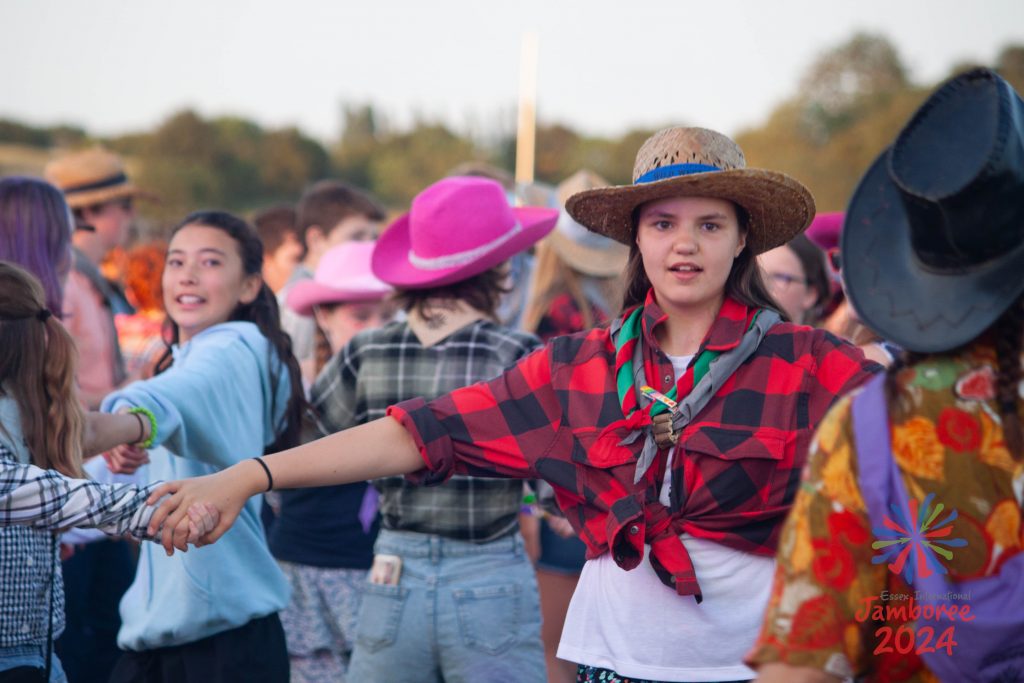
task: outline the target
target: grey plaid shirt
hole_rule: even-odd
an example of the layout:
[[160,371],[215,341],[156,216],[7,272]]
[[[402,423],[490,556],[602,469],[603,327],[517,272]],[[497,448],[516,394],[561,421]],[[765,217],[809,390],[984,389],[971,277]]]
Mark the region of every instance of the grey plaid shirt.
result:
[[[45,644],[49,622],[51,571],[59,564],[53,530],[75,527],[95,527],[111,534],[128,533],[143,539],[154,508],[145,506],[145,501],[154,486],[106,485],[87,480],[71,479],[56,472],[17,462],[12,452],[0,443],[0,588],[0,647]],[[64,600],[62,575],[58,568],[54,576],[54,636],[60,635],[64,626]]]
[[[404,321],[359,334],[327,364],[312,388],[311,397],[323,434],[329,434],[385,416],[388,406],[417,396],[429,400],[464,386],[491,379],[540,346],[538,338],[482,320],[464,326],[433,346],[424,347]],[[479,543],[491,541],[516,531],[522,495],[522,481],[458,476],[439,486],[419,487],[400,477],[389,477],[373,482],[381,493],[380,507],[383,528],[431,534]]]

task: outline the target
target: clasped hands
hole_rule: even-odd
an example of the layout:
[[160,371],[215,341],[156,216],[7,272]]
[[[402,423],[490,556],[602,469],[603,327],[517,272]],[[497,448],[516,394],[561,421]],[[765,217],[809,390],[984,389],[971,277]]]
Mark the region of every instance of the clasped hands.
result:
[[[184,552],[188,551],[189,544],[199,548],[207,543],[203,540],[217,527],[220,517],[220,511],[210,503],[197,503],[189,506],[185,514],[172,527],[167,524],[153,524],[152,518],[146,534],[154,541],[160,541],[164,535],[170,534],[172,538],[177,540],[173,547]],[[150,505],[160,502],[159,498],[154,502],[152,495],[146,503]],[[167,555],[173,554],[173,550],[167,549]],[[160,508],[153,512],[155,517]]]
[[[189,545],[200,547],[213,541],[208,537],[217,527],[220,520],[220,510],[214,505],[204,501],[196,501],[183,508],[183,512],[168,523],[166,519],[169,513],[178,509],[177,505],[172,503],[165,484],[154,491],[147,501],[147,505],[161,504],[154,513],[147,530],[147,535],[155,541],[162,541],[168,555],[172,555],[175,548],[186,553]],[[149,462],[148,451],[138,446],[125,444],[103,453],[108,469],[115,474],[133,474],[140,467]]]

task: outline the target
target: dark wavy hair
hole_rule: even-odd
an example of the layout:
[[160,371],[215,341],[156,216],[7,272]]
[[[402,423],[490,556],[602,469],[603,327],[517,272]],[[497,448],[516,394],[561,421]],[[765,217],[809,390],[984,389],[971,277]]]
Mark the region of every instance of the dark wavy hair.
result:
[[[307,409],[299,366],[293,353],[291,339],[281,328],[279,307],[276,298],[266,283],[261,281],[259,293],[250,304],[239,303],[228,320],[253,322],[270,343],[268,351],[272,401],[276,401],[277,390],[282,380],[290,383],[290,395],[281,425],[274,426],[277,440],[264,451],[270,453],[299,445],[303,419]],[[244,220],[230,213],[219,211],[198,211],[188,215],[173,229],[171,236],[187,226],[194,225],[219,229],[237,242],[245,275],[260,275],[262,270],[263,252],[262,244],[254,229]],[[179,328],[169,315],[164,324],[164,337],[170,345],[179,343]],[[156,365],[156,375],[171,367],[173,359],[169,345]],[[282,377],[276,369],[283,366],[288,376]],[[272,403],[272,414],[276,413],[277,405]],[[275,360],[280,359],[280,367]]]
[[[765,284],[755,257],[746,246],[734,261],[725,286],[726,295],[749,307],[763,308],[775,311],[787,322],[788,318],[780,306],[774,299]],[[630,251],[626,269],[626,288],[623,298],[622,313],[644,303],[651,284],[643,265],[642,257],[636,242],[639,215],[642,205],[633,211]],[[737,216],[740,233],[746,235],[749,230],[749,215],[743,207],[733,203]]]

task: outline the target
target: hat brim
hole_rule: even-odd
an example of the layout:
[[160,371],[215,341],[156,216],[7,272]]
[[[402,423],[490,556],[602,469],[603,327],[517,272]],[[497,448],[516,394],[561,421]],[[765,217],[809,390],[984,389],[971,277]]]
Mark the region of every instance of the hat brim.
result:
[[566,209],[575,220],[593,231],[629,245],[633,238],[633,212],[638,206],[651,201],[671,197],[694,196],[725,199],[743,207],[749,215],[750,222],[747,246],[755,255],[785,243],[807,228],[815,214],[814,200],[807,188],[793,178],[781,173],[759,169],[736,169],[685,175],[649,183],[588,190],[568,198]]
[[955,273],[940,273],[930,269],[917,258],[912,246],[909,222],[898,190],[888,175],[888,148],[874,163],[863,177],[850,202],[840,240],[847,294],[860,320],[882,337],[912,351],[937,352],[953,349],[966,344],[990,326],[1024,290],[1024,278],[1019,277],[1024,265],[1024,245],[979,267]]
[[286,300],[287,306],[298,314],[304,316],[312,316],[314,307],[326,304],[354,303],[383,300],[392,289],[383,286],[379,283],[371,284],[364,288],[356,289],[343,289],[332,287],[314,280],[305,279],[295,283],[288,293]]
[[81,192],[73,192],[64,196],[69,207],[73,209],[83,208],[125,198],[136,198],[150,200],[156,200],[156,196],[140,189],[131,182],[125,184]]
[[[400,217],[379,236],[372,257],[372,270],[379,279],[397,288],[408,289],[422,289],[455,283],[486,271],[502,263],[514,255],[527,249],[550,232],[556,224],[559,212],[555,209],[532,207],[520,207],[512,209],[521,228],[512,238],[468,263],[446,268],[432,269],[419,268],[412,264],[409,257],[411,248],[410,217],[408,213]],[[458,230],[458,226],[452,226],[452,230]]]
[[596,249],[582,245],[563,235],[556,229],[546,238],[562,260],[576,271],[585,275],[602,278],[615,276],[623,273],[627,264],[629,253],[628,247],[618,243],[608,243],[608,248]]

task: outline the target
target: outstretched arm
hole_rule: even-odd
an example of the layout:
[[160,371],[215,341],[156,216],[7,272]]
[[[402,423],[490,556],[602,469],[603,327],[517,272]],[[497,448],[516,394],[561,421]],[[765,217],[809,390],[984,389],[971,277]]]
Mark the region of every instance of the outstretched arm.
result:
[[[0,525],[22,525],[55,530],[73,527],[97,528],[111,535],[131,534],[139,538],[152,538],[157,534],[147,534],[147,528],[153,509],[145,505],[145,499],[152,488],[127,484],[102,484],[89,480],[69,478],[53,470],[45,470],[32,465],[0,462]],[[217,510],[207,506],[196,506],[182,520],[182,537],[193,543],[216,525]]]
[[[424,462],[412,437],[395,419],[385,417],[276,454],[266,456],[262,459],[269,469],[275,489],[283,489],[334,485],[414,472],[424,467]],[[220,520],[214,530],[202,539],[201,544],[214,542],[230,528],[248,498],[268,489],[268,475],[257,461],[249,459],[211,475],[163,484],[150,495],[149,502],[154,503],[162,496],[170,494],[150,520],[150,533],[155,535],[161,524],[164,530],[162,540],[169,555],[175,548],[184,549],[186,540],[184,530],[173,529],[187,514],[190,507],[197,504],[211,504],[220,511]]]
[[139,414],[117,413],[111,414],[95,412],[86,412],[83,433],[83,456],[87,457],[107,451],[123,444],[141,443],[149,438],[151,426],[148,419]]
[[[429,470],[423,483],[441,482],[453,473],[522,478],[539,477],[529,456],[548,451],[561,433],[561,408],[551,383],[550,360],[544,348],[519,361],[514,367],[491,380],[458,389],[428,403],[416,398],[390,408],[388,416],[264,458],[276,489],[333,485]],[[154,513],[151,530],[164,523],[162,541],[168,552],[182,547],[183,537],[175,527],[194,503],[210,503],[220,511],[221,519],[214,531],[202,540],[214,542],[229,529],[248,497],[267,490],[267,474],[258,462],[244,461],[213,475],[183,482],[173,482],[158,488],[150,499],[154,502],[159,495],[174,494]]]

